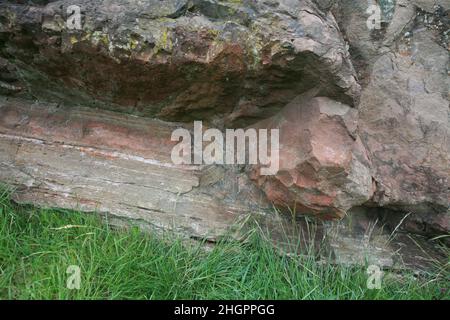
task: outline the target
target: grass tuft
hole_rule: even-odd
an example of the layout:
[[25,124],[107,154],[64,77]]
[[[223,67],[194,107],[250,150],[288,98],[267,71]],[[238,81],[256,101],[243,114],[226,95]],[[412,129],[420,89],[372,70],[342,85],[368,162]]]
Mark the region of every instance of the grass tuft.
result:
[[[441,278],[418,279],[411,274],[405,274],[401,277],[384,278],[381,290],[371,290],[366,287],[367,276],[365,268],[346,267],[320,264],[307,255],[295,259],[280,255],[260,232],[251,232],[246,242],[221,242],[207,252],[200,243],[190,244],[170,234],[159,236],[143,233],[137,228],[118,230],[111,228],[97,216],[62,210],[49,210],[26,206],[19,206],[10,201],[8,191],[0,189],[0,299],[449,299],[449,282]],[[66,287],[67,277],[66,270],[72,264],[81,268],[81,285],[79,290],[71,290]]]

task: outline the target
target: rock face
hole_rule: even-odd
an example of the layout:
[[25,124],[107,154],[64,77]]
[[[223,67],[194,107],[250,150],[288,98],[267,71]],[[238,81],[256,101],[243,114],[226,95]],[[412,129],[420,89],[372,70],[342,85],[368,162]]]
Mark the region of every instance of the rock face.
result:
[[[249,212],[267,214],[273,205],[297,215],[310,214],[322,219],[339,219],[357,210],[409,214],[403,226],[422,234],[444,234],[450,231],[450,199],[449,20],[450,3],[446,0],[315,1],[295,0],[148,0],[78,1],[81,17],[79,29],[72,29],[66,23],[75,12],[68,9],[72,1],[1,1],[0,6],[0,181],[17,186],[16,201],[109,213],[116,218],[130,218],[161,229],[171,228],[194,237],[217,239],[235,222],[245,218]],[[174,165],[169,157],[172,149],[171,132],[177,128],[192,129],[193,120],[203,120],[207,127],[280,129],[279,171],[275,176],[263,176],[259,165],[236,166],[222,165]],[[367,9],[370,3],[380,6],[380,29],[369,29],[367,22],[374,14]]]
[[[391,208],[416,214],[418,220],[423,222],[425,216],[432,220],[436,216],[436,223],[421,223],[411,229],[426,229],[425,225],[448,231],[450,216],[450,147],[449,78],[448,74],[449,58],[448,28],[450,3],[446,1],[397,1],[396,6],[392,6],[390,23],[386,23],[384,36],[379,34],[372,42],[374,36],[364,29],[358,33],[354,25],[345,20],[350,40],[356,51],[361,52],[365,64],[360,73],[370,73],[365,80],[368,84],[363,88],[359,110],[359,133],[372,161],[373,177],[376,183],[376,192],[368,205]],[[345,2],[339,9],[350,19],[360,19],[362,11],[350,7]],[[358,36],[361,32],[366,35]]]
[[144,227],[173,230],[191,237],[216,240],[250,211],[267,207],[267,203],[262,196],[260,191],[247,182],[246,175],[230,168],[195,166],[176,166],[171,161],[170,154],[175,142],[171,141],[171,133],[177,126],[160,121],[107,112],[100,113],[88,108],[69,108],[48,104],[28,104],[18,100],[0,101],[0,181],[17,186],[16,199],[23,202],[32,202],[42,206],[59,207],[113,215],[111,219],[129,219]]
[[333,16],[319,11],[305,1],[264,1],[156,0],[144,1],[128,0],[98,1],[86,0],[77,2],[83,12],[82,30],[66,30],[66,8],[74,3],[67,1],[51,1],[48,5],[40,7],[4,3],[0,5],[2,54],[15,65],[31,96],[53,102],[98,107],[173,121],[207,120],[219,126],[243,126],[273,115],[298,94],[319,86],[320,93],[352,105],[360,91],[346,47]]
[[328,98],[321,97],[311,98],[307,94],[294,100],[283,109],[281,113],[269,120],[258,124],[265,128],[279,128],[281,136],[279,171],[275,176],[260,176],[258,167],[254,169],[253,176],[257,183],[267,195],[268,199],[281,206],[294,209],[299,213],[313,213],[324,219],[335,218],[342,218],[350,208],[361,205],[370,199],[374,190],[369,160],[357,132],[357,110]]
[[359,116],[362,136],[371,154],[374,169],[374,178],[377,184],[377,190],[373,201],[382,206],[394,206],[406,211],[419,212],[444,212],[449,208],[450,166],[450,126],[448,94],[448,85],[446,68],[448,64],[448,52],[430,40],[431,33],[422,31],[411,39],[411,53],[403,55],[387,54],[380,57],[374,64],[370,83],[363,93]]

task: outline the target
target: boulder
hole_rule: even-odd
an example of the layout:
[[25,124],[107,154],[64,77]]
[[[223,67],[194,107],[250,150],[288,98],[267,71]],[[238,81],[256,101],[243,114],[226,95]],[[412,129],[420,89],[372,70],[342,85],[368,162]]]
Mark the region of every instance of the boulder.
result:
[[276,128],[280,130],[280,142],[279,169],[277,175],[261,176],[259,165],[251,169],[251,177],[265,193],[268,199],[282,207],[289,208],[295,213],[302,214],[313,214],[323,219],[342,218],[350,208],[364,204],[370,199],[374,191],[371,172],[371,163],[357,133],[357,110],[348,106],[325,97],[318,97],[312,98],[307,95],[303,95],[292,101],[276,116],[256,125],[265,128]]

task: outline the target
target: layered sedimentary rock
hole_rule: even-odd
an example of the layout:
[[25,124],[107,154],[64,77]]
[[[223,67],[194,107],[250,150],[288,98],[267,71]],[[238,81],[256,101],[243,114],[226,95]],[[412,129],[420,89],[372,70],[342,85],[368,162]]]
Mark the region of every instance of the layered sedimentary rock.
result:
[[260,210],[268,205],[258,189],[247,182],[246,175],[233,168],[175,165],[171,162],[171,150],[175,143],[171,138],[171,133],[178,126],[160,121],[107,112],[99,113],[88,108],[66,108],[55,105],[29,104],[14,99],[6,100],[2,99],[0,107],[0,181],[16,186],[15,196],[17,200],[49,207],[60,207],[112,215],[110,219],[116,218],[133,220],[141,226],[172,230],[196,238],[216,239],[226,232],[229,227],[243,219],[249,211]]
[[28,6],[4,3],[0,7],[1,25],[0,40],[3,44],[2,55],[15,65],[31,96],[55,102],[104,108],[173,121],[207,120],[218,125],[246,125],[274,114],[298,94],[314,87],[321,87],[320,93],[352,105],[360,92],[349,56],[333,15],[320,12],[306,1],[255,1],[163,0],[139,1],[131,0],[97,1],[85,0],[77,3],[82,9],[82,30],[68,30],[66,24],[66,8],[73,5],[72,1],[53,1],[45,6]]
[[[16,200],[38,204],[102,212],[146,222],[159,228],[171,228],[192,236],[216,239],[236,221],[245,218],[249,212],[268,213],[272,205],[295,214],[309,214],[324,219],[339,219],[357,210],[409,214],[402,224],[417,233],[448,233],[450,222],[450,133],[448,56],[449,1],[372,1],[381,7],[380,29],[369,29],[367,22],[371,15],[367,1],[305,1],[301,0],[229,1],[208,0],[82,1],[77,3],[81,10],[81,29],[70,29],[67,25],[69,1],[2,1],[0,8],[0,181],[17,186]],[[175,166],[169,155],[175,143],[170,140],[171,132],[179,127],[190,129],[194,120],[203,120],[206,126],[220,128],[259,128],[280,130],[280,160],[278,174],[271,176],[261,175],[260,166],[196,165]]]

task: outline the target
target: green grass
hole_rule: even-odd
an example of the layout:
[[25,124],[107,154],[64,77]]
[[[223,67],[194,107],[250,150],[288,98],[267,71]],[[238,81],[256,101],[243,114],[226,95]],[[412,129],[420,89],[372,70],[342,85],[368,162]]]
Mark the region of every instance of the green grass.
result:
[[[0,191],[0,299],[448,299],[448,282],[431,276],[420,280],[407,273],[400,279],[383,280],[382,290],[368,290],[366,284],[367,278],[366,269],[319,264],[311,257],[291,258],[279,255],[263,238],[258,232],[252,232],[244,243],[222,242],[207,252],[201,244],[189,244],[169,234],[157,236],[140,232],[136,227],[125,230],[114,230],[96,216],[60,210],[47,210],[16,205],[9,200],[8,193]],[[81,270],[81,286],[79,290],[66,289],[67,276],[66,271],[69,265],[78,265]]]

